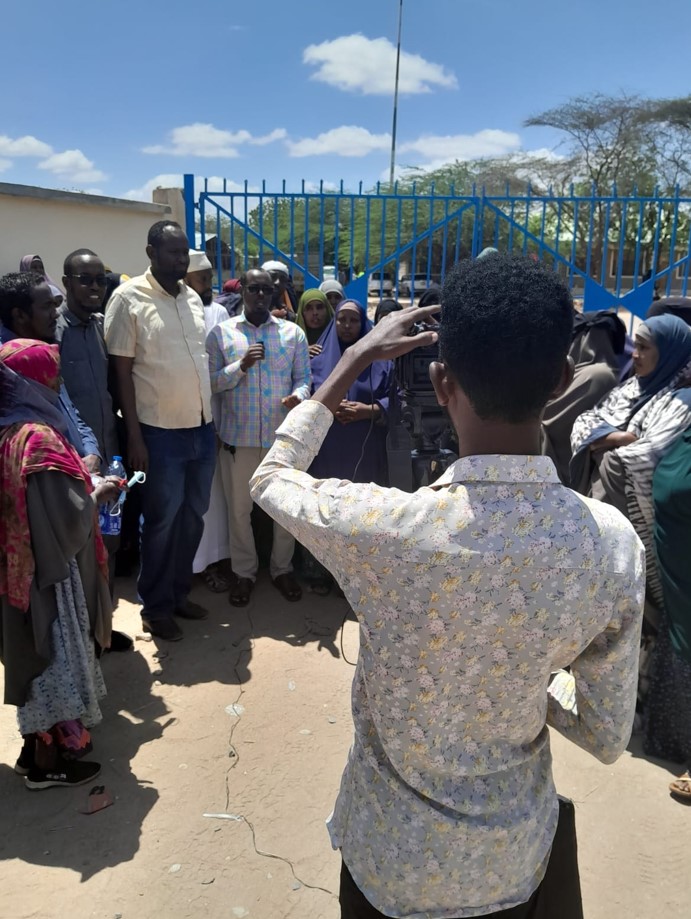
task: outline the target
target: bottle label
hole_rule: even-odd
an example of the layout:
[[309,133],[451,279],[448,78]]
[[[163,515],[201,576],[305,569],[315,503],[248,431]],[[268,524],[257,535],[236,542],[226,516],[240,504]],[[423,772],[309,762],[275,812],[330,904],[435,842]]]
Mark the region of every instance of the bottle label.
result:
[[121,530],[121,515],[116,516],[110,515],[110,505],[101,505],[99,508],[99,524],[102,536],[116,536],[120,534]]

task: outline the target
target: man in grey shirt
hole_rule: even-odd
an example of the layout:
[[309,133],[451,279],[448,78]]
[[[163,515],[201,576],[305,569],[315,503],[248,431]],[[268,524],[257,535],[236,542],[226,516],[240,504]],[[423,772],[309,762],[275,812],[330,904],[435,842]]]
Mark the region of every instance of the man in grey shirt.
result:
[[[66,293],[66,301],[59,309],[55,338],[60,347],[62,376],[69,394],[84,421],[89,425],[98,442],[104,474],[113,457],[119,453],[114,407],[108,387],[108,355],[104,339],[102,306],[106,291],[106,275],[103,261],[90,249],[77,249],[65,258],[63,282]],[[114,588],[115,556],[120,546],[120,535],[104,535],[104,542],[108,550],[111,594]],[[113,631],[110,650],[119,651],[129,650],[133,646],[130,638],[122,633]]]
[[106,276],[103,261],[90,249],[78,249],[65,258],[63,283],[66,291],[66,302],[60,307],[55,337],[60,347],[62,375],[69,394],[81,416],[96,436],[105,467],[119,453],[114,410],[108,386],[108,357],[103,335],[103,316],[101,311],[106,289]]

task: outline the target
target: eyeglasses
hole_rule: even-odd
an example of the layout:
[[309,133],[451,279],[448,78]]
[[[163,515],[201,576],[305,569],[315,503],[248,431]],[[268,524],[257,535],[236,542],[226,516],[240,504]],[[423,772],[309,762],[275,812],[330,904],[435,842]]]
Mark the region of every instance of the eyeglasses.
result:
[[82,286],[91,286],[94,282],[100,287],[106,286],[107,278],[105,274],[99,275],[78,274],[68,276],[78,281]]
[[267,295],[273,295],[274,291],[273,287],[268,285],[254,284],[250,284],[245,288],[247,292],[256,295],[260,293]]

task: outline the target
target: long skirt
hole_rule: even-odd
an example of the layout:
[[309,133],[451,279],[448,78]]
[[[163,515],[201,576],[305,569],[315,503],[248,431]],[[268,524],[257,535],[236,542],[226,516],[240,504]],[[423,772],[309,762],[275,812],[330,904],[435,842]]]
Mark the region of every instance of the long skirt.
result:
[[77,563],[73,560],[70,564],[70,575],[55,586],[58,615],[51,628],[52,659],[47,668],[31,682],[27,702],[17,710],[20,733],[24,735],[47,731],[60,722],[79,721],[90,727],[100,722],[102,717],[98,702],[107,692],[100,667],[96,659],[87,606]]
[[649,690],[646,699],[644,726],[644,750],[647,755],[691,766],[691,664],[678,654],[672,646],[667,625],[663,620],[656,642],[651,665]]

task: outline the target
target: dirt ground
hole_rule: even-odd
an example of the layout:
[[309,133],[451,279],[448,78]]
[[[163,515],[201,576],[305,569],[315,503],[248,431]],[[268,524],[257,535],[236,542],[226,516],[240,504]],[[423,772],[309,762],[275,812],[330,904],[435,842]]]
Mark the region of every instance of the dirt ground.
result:
[[[94,730],[95,757],[103,763],[101,781],[116,799],[113,806],[89,817],[81,813],[89,787],[28,792],[12,769],[20,744],[13,707],[0,708],[0,916],[10,919],[69,917],[73,919],[197,919],[336,919],[339,856],[331,851],[324,823],[334,802],[351,735],[349,692],[353,669],[342,657],[339,627],[348,610],[345,600],[307,594],[301,604],[287,604],[266,579],[261,579],[248,610],[234,610],[225,599],[199,586],[192,596],[213,610],[206,622],[183,623],[185,640],[176,644],[136,641],[135,653],[107,655],[103,665],[109,689],[102,725]],[[576,801],[586,919],[687,919],[691,914],[691,810],[669,798],[666,787],[675,767],[643,760],[634,744],[615,766],[604,766],[555,735],[553,747],[558,788]],[[140,629],[132,582],[123,582],[116,626],[134,635]],[[347,621],[342,644],[349,661],[357,655],[357,626]]]

